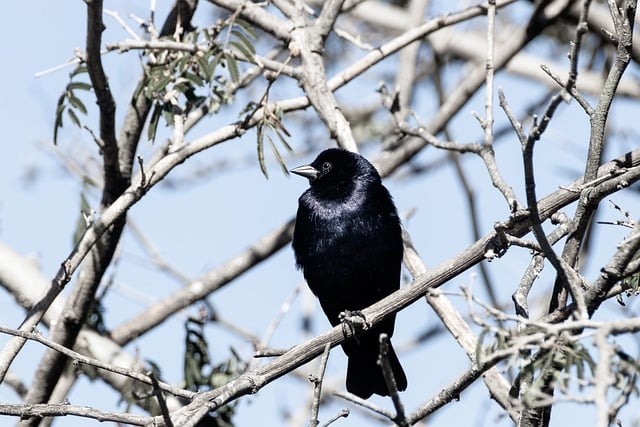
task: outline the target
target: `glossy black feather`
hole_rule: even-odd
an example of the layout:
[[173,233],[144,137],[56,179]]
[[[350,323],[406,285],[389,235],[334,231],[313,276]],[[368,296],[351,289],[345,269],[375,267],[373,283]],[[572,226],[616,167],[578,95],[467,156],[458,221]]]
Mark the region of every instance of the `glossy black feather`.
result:
[[[297,168],[291,171],[309,179],[311,187],[300,196],[293,242],[297,265],[301,268],[310,288],[318,298],[322,308],[332,325],[340,324],[339,314],[347,309],[353,311],[366,308],[399,288],[401,263],[403,251],[400,222],[392,199],[375,168],[362,156],[340,149],[324,150],[310,165]],[[349,359],[347,374],[347,390],[363,398],[368,398],[372,394],[389,395],[380,367],[376,363],[379,350],[379,333],[393,335],[395,316],[391,316],[355,339],[343,344],[343,348]],[[391,346],[390,358],[398,389],[405,390],[407,383],[406,376]]]

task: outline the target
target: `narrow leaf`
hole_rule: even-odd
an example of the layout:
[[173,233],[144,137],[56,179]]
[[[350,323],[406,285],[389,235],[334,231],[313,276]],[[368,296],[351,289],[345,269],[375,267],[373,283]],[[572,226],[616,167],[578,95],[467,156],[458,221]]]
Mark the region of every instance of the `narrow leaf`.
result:
[[73,77],[80,74],[85,73],[88,71],[86,65],[79,65],[70,75],[70,77]]
[[66,110],[71,120],[74,124],[80,128],[82,127],[81,123],[79,119],[73,109],[70,108]]
[[225,62],[228,66],[229,74],[233,82],[236,83],[239,81],[239,73],[238,69],[237,62],[232,56],[225,52],[223,55],[224,55]]
[[207,82],[211,81],[214,67],[211,67],[209,63],[207,58],[205,57],[196,56],[196,60],[200,68],[200,70],[204,77]]
[[253,54],[241,43],[236,42],[232,40],[229,44],[235,48],[237,49],[240,54],[247,62],[254,63]]
[[285,163],[272,139],[268,134],[267,138],[278,163],[279,163],[282,170],[285,175],[288,175],[289,173]]
[[63,118],[62,114],[64,111],[64,105],[62,105],[62,106],[58,108],[60,114],[56,114],[56,117],[54,125],[54,130],[53,141],[54,145],[57,145],[58,130],[63,127]]
[[238,26],[242,28],[242,29],[251,39],[256,40],[257,38],[257,34],[254,28],[251,24],[244,20],[240,18],[236,18],[235,23]]
[[75,108],[81,112],[86,115],[87,114],[87,110],[84,104],[73,92],[69,92],[69,94],[68,99],[70,104]]
[[67,89],[70,90],[78,89],[87,91],[91,90],[92,86],[91,84],[84,82],[72,82],[67,85]]
[[186,72],[184,75],[184,78],[190,81],[193,85],[197,87],[201,87],[204,86],[204,82],[201,77],[195,74],[190,72]]
[[292,148],[285,139],[278,129],[275,129],[275,132],[280,141],[289,152],[292,152],[293,150]]
[[148,140],[152,142],[155,140],[159,119],[161,116],[162,110],[159,104],[156,104],[152,113],[150,121],[148,127]]
[[264,141],[263,126],[260,122],[257,127],[257,143],[258,159],[261,170],[264,176],[268,179],[268,174],[265,161],[264,154]]

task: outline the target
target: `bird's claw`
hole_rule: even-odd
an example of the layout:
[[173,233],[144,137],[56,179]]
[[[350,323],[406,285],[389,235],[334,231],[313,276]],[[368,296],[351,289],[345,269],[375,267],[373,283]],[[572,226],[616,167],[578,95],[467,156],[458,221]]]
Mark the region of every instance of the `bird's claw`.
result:
[[362,312],[358,310],[353,311],[349,310],[345,310],[339,314],[339,319],[342,324],[344,334],[347,335],[347,328],[353,334],[360,330],[363,331],[369,329],[371,325],[370,324]]

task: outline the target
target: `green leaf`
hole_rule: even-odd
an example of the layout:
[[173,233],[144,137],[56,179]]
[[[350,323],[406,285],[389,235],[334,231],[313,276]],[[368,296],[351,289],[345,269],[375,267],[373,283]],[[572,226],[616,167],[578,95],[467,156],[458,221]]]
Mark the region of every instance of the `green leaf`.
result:
[[163,92],[169,83],[173,79],[173,75],[169,73],[165,73],[164,69],[158,69],[153,72],[145,89],[145,94],[150,100],[162,92]]
[[57,117],[55,122],[54,129],[53,141],[54,145],[57,145],[58,130],[63,127],[62,115],[61,115]]
[[283,132],[287,137],[291,137],[291,135],[284,126],[280,120],[278,123],[278,128],[274,129],[280,140],[282,144],[286,147],[289,152],[293,151],[291,146],[288,143],[285,138],[282,134]]
[[65,102],[66,95],[63,93],[59,98],[57,104],[55,116],[54,129],[53,141],[54,145],[57,145],[57,141],[58,131],[63,125],[63,113],[66,107]]
[[71,108],[67,109],[67,112],[71,120],[77,127],[81,128],[82,126],[80,121],[73,109],[69,109]]
[[285,163],[272,139],[268,134],[267,137],[275,157],[277,161],[280,165],[282,170],[285,175],[288,175],[288,170]]
[[177,83],[173,86],[173,89],[177,91],[182,94],[183,94],[189,91],[193,91],[193,86],[191,82],[185,79]]
[[74,233],[72,237],[72,243],[74,247],[75,247],[82,237],[87,229],[87,225],[85,220],[84,215],[91,215],[91,207],[87,198],[84,189],[80,194],[80,213],[78,218],[76,222],[76,227]]
[[147,135],[149,141],[154,142],[156,136],[157,128],[162,111],[162,109],[160,105],[156,103],[153,111],[151,117],[148,127]]
[[211,81],[213,74],[214,67],[212,67],[208,61],[208,58],[204,57],[196,56],[196,62],[198,63],[200,70],[204,77],[207,82]]
[[77,75],[88,72],[87,66],[83,64],[84,65],[79,65],[70,75],[71,78]]
[[276,134],[281,142],[289,152],[292,152],[293,150],[292,148],[285,139],[284,137],[279,130],[276,130]]
[[153,90],[152,89],[150,82],[149,83],[143,87],[144,95],[147,99],[151,100],[154,98],[155,94]]
[[154,87],[154,92],[157,93],[163,92],[167,87],[169,83],[173,80],[173,76],[169,74],[164,74],[157,80],[156,81]]
[[257,145],[258,159],[261,170],[264,176],[268,179],[268,174],[265,161],[264,154],[264,127],[262,123],[257,124]]
[[58,99],[56,109],[56,115],[61,115],[63,110],[64,110],[65,106],[66,92],[62,94],[61,94],[59,98]]
[[[212,72],[213,73],[219,64],[223,54],[223,51],[220,50],[215,53],[215,55],[210,55],[208,59]],[[211,57],[213,57],[213,61],[210,60]]]
[[192,56],[188,55],[183,55],[182,57],[177,60],[172,64],[172,68],[173,68],[180,74],[184,73],[188,68],[191,62]]
[[184,378],[187,388],[196,389],[203,385],[208,385],[209,379],[203,372],[204,366],[211,364],[209,355],[208,344],[202,332],[195,329],[189,324],[193,321],[188,320],[186,326],[186,350],[184,356]]
[[78,89],[87,91],[92,89],[92,85],[88,83],[84,82],[72,82],[67,85],[67,89],[69,90],[73,90]]
[[229,44],[237,49],[242,57],[248,62],[253,63],[255,62],[253,58],[253,54],[241,43],[231,41]]
[[236,83],[239,81],[239,73],[238,69],[237,62],[232,56],[225,52],[223,55],[229,71],[229,74],[233,82]]
[[236,18],[234,22],[237,26],[241,27],[244,32],[253,40],[257,40],[257,33],[252,25],[248,22],[240,18]]
[[253,45],[253,41],[248,39],[250,38],[245,33],[245,32],[237,30],[233,30],[232,29],[231,34],[235,37],[243,44],[253,53],[255,53],[255,49]]
[[190,72],[186,72],[184,75],[184,78],[190,81],[194,86],[198,87],[202,87],[204,86],[204,82],[201,77],[195,74]]
[[172,126],[174,123],[174,115],[173,108],[169,105],[164,105],[162,109],[162,115],[164,119],[167,126]]
[[87,114],[87,110],[83,102],[72,92],[68,92],[68,99],[70,104],[75,108],[81,112],[86,115]]
[[253,58],[255,54],[255,48],[252,41],[246,36],[244,32],[236,30],[231,31],[231,33],[237,40],[237,42],[232,42],[230,43],[237,47],[250,62],[253,62]]

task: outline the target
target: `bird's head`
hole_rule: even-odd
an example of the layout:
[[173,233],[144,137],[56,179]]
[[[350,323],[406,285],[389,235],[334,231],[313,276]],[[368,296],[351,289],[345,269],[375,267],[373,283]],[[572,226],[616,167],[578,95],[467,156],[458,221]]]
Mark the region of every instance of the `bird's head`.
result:
[[365,158],[358,154],[342,149],[336,148],[332,148],[321,152],[318,156],[312,163],[294,168],[290,172],[307,178],[313,187],[330,188],[341,185],[346,182],[352,182],[363,179],[367,181],[380,179],[376,169]]

